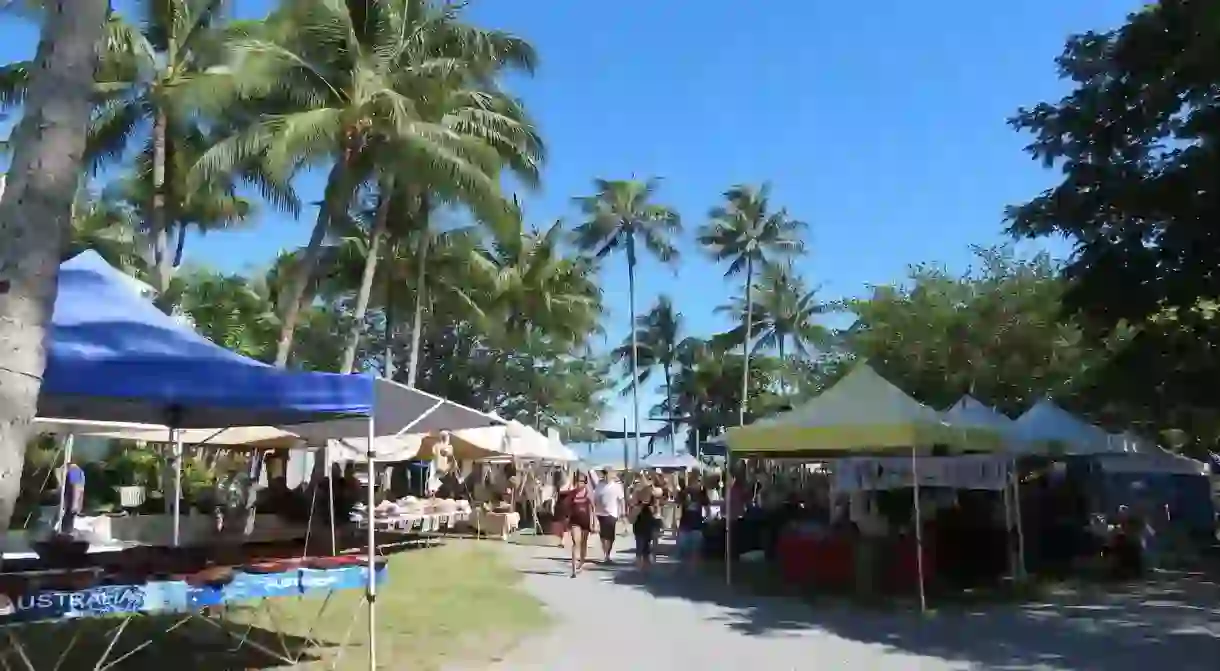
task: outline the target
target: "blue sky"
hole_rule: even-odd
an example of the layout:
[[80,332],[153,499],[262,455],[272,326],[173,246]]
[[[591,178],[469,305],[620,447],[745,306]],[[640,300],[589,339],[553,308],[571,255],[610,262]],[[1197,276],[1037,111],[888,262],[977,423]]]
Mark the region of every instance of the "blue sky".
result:
[[[899,280],[907,264],[933,260],[962,268],[969,260],[968,244],[1001,242],[1003,207],[1034,195],[1055,177],[1021,152],[1026,140],[1004,124],[1018,106],[1055,98],[1064,93],[1053,63],[1068,33],[1113,27],[1141,3],[1131,0],[1092,2],[1037,0],[1007,3],[948,0],[920,3],[896,0],[837,3],[785,0],[751,3],[735,0],[623,2],[473,0],[471,13],[478,23],[519,33],[535,43],[543,62],[536,79],[510,83],[536,116],[550,148],[542,191],[526,196],[529,217],[539,222],[574,216],[569,198],[588,192],[591,178],[661,177],[661,199],[680,210],[691,234],[724,189],[737,182],[772,182],[774,200],[811,225],[802,272],[830,298],[862,294],[868,285]],[[691,246],[688,235],[677,271],[644,262],[638,304],[645,309],[659,292],[671,293],[691,334],[706,334],[724,326],[712,310],[736,290]],[[269,215],[254,229],[190,242],[191,260],[236,270],[265,263],[280,249],[305,243],[313,215],[307,211],[300,222]],[[610,262],[604,278],[609,342],[619,342],[627,332],[625,261]],[[4,18],[0,57],[7,61],[31,56],[35,47],[36,29]],[[266,12],[268,0],[231,0],[242,16]],[[619,402],[603,424],[620,428],[627,404]],[[320,186],[307,179],[305,201],[320,198]]]

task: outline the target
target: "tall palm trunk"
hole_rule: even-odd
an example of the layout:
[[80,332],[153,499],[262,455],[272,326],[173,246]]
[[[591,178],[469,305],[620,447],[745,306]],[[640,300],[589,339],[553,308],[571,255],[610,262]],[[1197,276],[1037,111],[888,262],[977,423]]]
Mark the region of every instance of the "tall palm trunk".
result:
[[[392,273],[386,273],[385,281],[383,338],[384,344],[382,376],[388,380],[393,379],[394,373],[394,361],[393,354],[394,338],[396,334],[396,314],[394,308],[394,278]],[[394,239],[389,244],[388,255],[391,260],[397,259],[397,243]]]
[[671,456],[676,455],[677,442],[676,441],[676,425],[674,417],[676,409],[672,392],[672,365],[667,361],[663,365],[664,380],[666,397],[666,403],[668,418],[669,431],[671,446]]
[[189,229],[184,223],[176,228],[176,241],[172,264],[172,268],[174,272],[180,267],[183,261],[186,240]]
[[319,209],[311,236],[301,259],[292,272],[287,294],[284,300],[285,311],[282,319],[281,330],[276,352],[275,365],[282,368],[286,366],[292,349],[294,335],[308,284],[317,265],[323,243],[328,232],[332,209],[340,211],[347,206],[349,191],[346,185],[348,156],[333,165],[328,177],[323,203]]
[[430,245],[430,238],[426,229],[422,232],[417,251],[417,272],[415,298],[412,327],[411,344],[408,363],[408,376],[407,385],[412,388],[416,386],[419,364],[421,342],[422,338],[423,312],[427,290],[426,283],[426,263]]
[[352,323],[342,357],[340,373],[345,374],[352,372],[371,293],[380,252],[380,245],[387,228],[393,182],[391,177],[381,185],[378,206],[371,233],[360,285],[358,291]]
[[70,229],[70,215],[79,183],[94,76],[107,8],[105,0],[52,0],[43,4],[44,15],[36,58],[21,119],[12,134],[12,157],[6,187],[0,199],[0,426],[0,529],[7,529],[19,491],[24,458],[45,365],[44,342],[56,295],[59,262],[63,241]]
[[781,334],[778,340],[777,346],[778,350],[778,354],[781,366],[780,371],[780,393],[787,402],[788,392],[789,388],[788,384],[789,370],[785,356],[785,350],[786,336]]
[[745,425],[748,406],[749,376],[750,360],[750,343],[752,336],[753,306],[752,284],[753,274],[753,258],[748,256],[745,287],[746,313],[745,336],[743,344],[743,362],[742,395],[739,416],[739,425]]
[[162,302],[168,289],[172,273],[172,257],[169,251],[170,221],[168,216],[166,191],[167,179],[166,175],[167,167],[168,118],[163,111],[157,110],[153,125],[153,145],[152,168],[153,189],[150,224],[153,230],[154,240],[153,256],[155,265],[154,280],[160,306],[164,309]]
[[635,457],[638,466],[640,458],[640,418],[638,353],[638,337],[636,325],[635,282],[636,258],[634,232],[629,232],[628,237],[627,253],[628,265],[630,326],[631,349],[631,371],[633,406],[633,438]]

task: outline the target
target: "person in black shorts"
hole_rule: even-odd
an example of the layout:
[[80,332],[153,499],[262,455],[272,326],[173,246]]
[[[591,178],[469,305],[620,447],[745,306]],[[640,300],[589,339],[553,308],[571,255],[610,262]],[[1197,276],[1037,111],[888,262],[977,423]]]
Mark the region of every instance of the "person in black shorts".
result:
[[589,534],[593,527],[592,502],[593,497],[586,473],[581,472],[576,475],[572,489],[567,492],[568,514],[567,525],[573,541],[571,555],[572,564],[570,577],[574,578],[587,561],[587,547]]
[[640,568],[645,568],[652,564],[653,547],[657,525],[659,521],[659,501],[660,493],[658,489],[650,486],[645,486],[633,503],[634,518],[632,522],[636,546],[637,564]]
[[624,492],[622,486],[616,480],[612,471],[608,468],[600,471],[600,477],[594,491],[594,510],[605,563],[609,564],[612,560],[613,546],[616,538],[618,519],[624,515]]

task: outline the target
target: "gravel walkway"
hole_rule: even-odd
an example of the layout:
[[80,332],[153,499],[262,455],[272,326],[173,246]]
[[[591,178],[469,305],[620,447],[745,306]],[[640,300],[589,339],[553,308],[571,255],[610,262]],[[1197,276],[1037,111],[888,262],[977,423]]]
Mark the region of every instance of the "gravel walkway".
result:
[[732,592],[713,580],[692,576],[665,560],[645,576],[630,565],[630,555],[620,552],[615,566],[591,566],[575,579],[569,578],[562,550],[552,547],[505,545],[505,550],[525,576],[525,587],[548,605],[558,623],[547,635],[524,643],[487,671],[696,671],[785,670],[952,671],[972,669],[1147,671],[1153,667],[1178,671],[1215,671],[1220,661],[1220,587],[1197,578],[1165,579],[1157,588],[1087,600],[1076,594],[1063,594],[1052,603],[988,608],[985,612],[954,612],[922,617],[916,614],[867,612],[835,606],[812,607],[792,600],[751,597]]

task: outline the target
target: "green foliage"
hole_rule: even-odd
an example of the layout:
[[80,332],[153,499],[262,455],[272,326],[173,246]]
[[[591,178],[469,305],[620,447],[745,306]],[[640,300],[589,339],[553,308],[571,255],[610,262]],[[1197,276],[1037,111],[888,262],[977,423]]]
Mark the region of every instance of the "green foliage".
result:
[[1042,398],[1052,397],[1069,402],[1092,383],[1095,370],[1109,358],[1111,347],[1091,342],[1077,325],[1061,317],[1061,298],[1066,286],[1054,264],[1044,254],[1022,260],[1009,248],[975,248],[977,266],[962,275],[953,275],[934,265],[913,266],[906,286],[875,287],[871,297],[847,304],[858,319],[844,335],[844,346],[909,393],[936,407],[947,407],[967,392],[1014,417]]
[[1210,231],[1220,214],[1220,155],[1214,150],[1220,138],[1220,104],[1214,92],[1220,83],[1220,14],[1215,3],[1202,0],[1161,0],[1134,13],[1117,29],[1071,36],[1057,62],[1060,76],[1072,88],[1064,98],[1020,110],[1011,124],[1033,136],[1028,152],[1047,166],[1062,169],[1061,183],[1009,212],[1010,232],[1019,236],[1064,235],[1075,245],[1075,253],[1064,270],[1069,284],[1063,300],[1066,311],[1082,316],[1082,324],[1103,334],[1134,324],[1137,333],[1105,369],[1099,389],[1125,414],[1163,426],[1189,426],[1208,441],[1220,434],[1215,389],[1220,370],[1214,343],[1220,342],[1218,326],[1203,307],[1220,295],[1220,246]]

